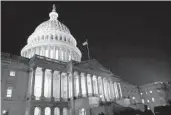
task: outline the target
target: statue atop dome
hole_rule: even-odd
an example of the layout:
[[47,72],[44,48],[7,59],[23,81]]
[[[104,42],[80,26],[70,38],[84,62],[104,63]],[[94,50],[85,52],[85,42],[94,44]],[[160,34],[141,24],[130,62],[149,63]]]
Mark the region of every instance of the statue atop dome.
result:
[[53,6],[52,12],[56,12],[56,7],[54,3]]
[[50,19],[51,20],[57,20],[58,16],[58,12],[57,14],[56,9],[55,3],[54,5],[53,3],[52,12],[49,13]]

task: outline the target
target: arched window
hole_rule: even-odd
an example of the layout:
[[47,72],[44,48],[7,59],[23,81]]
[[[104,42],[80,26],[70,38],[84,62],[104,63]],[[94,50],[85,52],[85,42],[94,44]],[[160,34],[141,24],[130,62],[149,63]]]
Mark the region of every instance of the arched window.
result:
[[66,37],[64,35],[64,41],[66,41]]
[[81,75],[81,87],[82,95],[85,96],[86,96],[86,87],[85,80],[85,76],[82,72]]
[[49,98],[50,96],[51,98],[51,83],[52,75],[51,70],[47,69],[45,71],[45,76],[44,89],[44,96]]
[[58,40],[57,35],[55,35],[55,40]]
[[54,110],[54,115],[60,115],[60,110],[57,106]]
[[[35,75],[35,79],[34,92],[35,97],[38,97],[38,99],[41,95],[42,81],[42,77],[43,73],[41,68],[37,67],[39,68],[36,68]],[[33,74],[32,73],[32,75],[33,75]]]
[[41,111],[39,107],[35,107],[34,111],[34,115],[41,115]]
[[53,96],[55,99],[59,99],[60,97],[60,75],[58,71],[54,71],[53,76]]
[[51,40],[53,40],[53,35],[51,35]]
[[74,72],[74,88],[75,96],[78,97],[79,93],[79,78],[77,77],[79,77],[77,72]]
[[67,108],[63,108],[63,115],[68,115],[68,109]]
[[50,107],[46,107],[45,110],[45,115],[51,115],[51,111]]
[[88,74],[87,77],[87,83],[88,91],[88,95],[91,96],[92,94],[92,86],[90,74]]
[[60,36],[60,40],[62,40],[62,36]]
[[80,108],[82,109],[79,109],[79,115],[86,115],[86,110],[84,108]]

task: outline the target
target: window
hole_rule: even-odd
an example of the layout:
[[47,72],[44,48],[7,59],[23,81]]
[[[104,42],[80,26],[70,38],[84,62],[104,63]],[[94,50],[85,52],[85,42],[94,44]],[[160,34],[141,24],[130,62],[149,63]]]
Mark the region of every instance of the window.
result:
[[152,93],[152,91],[149,92]]
[[142,95],[144,93],[139,93]]
[[54,110],[54,115],[60,115],[60,110],[57,106]]
[[153,103],[155,100],[153,96],[152,99]]
[[50,107],[46,107],[45,110],[45,115],[51,115],[51,111]]
[[6,97],[12,97],[12,87],[8,87],[7,89],[7,93]]
[[15,76],[15,71],[10,71],[10,76]]
[[84,108],[80,108],[82,109],[79,109],[79,115],[86,115],[86,110]]
[[63,108],[63,115],[68,115],[68,109],[67,108]]
[[160,92],[160,90],[157,90],[157,92]]
[[[35,78],[34,91],[34,95],[37,99],[38,98],[41,96],[42,86],[42,80],[43,76],[42,78],[43,75],[42,68],[39,68],[39,66],[36,70],[35,74]],[[33,73],[31,73],[31,74],[33,78]],[[36,109],[36,111],[37,111],[37,110]]]
[[7,112],[7,110],[3,110],[2,113],[2,115],[5,115]]
[[149,103],[149,100],[146,101]]
[[147,95],[147,92],[146,93]]
[[41,112],[39,107],[35,107],[34,111],[34,115],[41,115]]
[[144,99],[142,99],[142,103],[144,104]]

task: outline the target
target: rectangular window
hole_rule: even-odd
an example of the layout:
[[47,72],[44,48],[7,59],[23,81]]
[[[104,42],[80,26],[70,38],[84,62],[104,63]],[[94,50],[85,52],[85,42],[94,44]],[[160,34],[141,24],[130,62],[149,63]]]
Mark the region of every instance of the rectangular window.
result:
[[7,89],[7,93],[6,97],[12,97],[12,87],[8,87]]
[[154,102],[155,101],[153,96],[152,101]]
[[15,71],[10,71],[10,76],[15,76]]
[[144,99],[142,99],[142,103],[144,104]]
[[149,100],[146,101],[149,103]]

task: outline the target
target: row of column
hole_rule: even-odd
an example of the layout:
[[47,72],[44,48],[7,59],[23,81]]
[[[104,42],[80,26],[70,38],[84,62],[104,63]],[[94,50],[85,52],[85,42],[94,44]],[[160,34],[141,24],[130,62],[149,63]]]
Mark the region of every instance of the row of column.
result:
[[69,111],[68,108],[56,107],[34,107],[31,112],[31,115],[69,115]]
[[49,41],[53,40],[54,42],[54,40],[63,41],[75,46],[75,44],[73,40],[72,39],[72,38],[65,36],[67,35],[62,35],[56,34],[58,35],[54,35],[50,34],[52,35],[44,35],[35,37],[33,36],[35,38],[31,38],[29,42],[28,43],[28,44],[32,44],[38,42],[48,40]]
[[32,92],[31,93],[33,97],[38,97],[42,99],[46,98],[59,99],[67,99],[72,97],[73,96],[77,98],[81,97],[96,96],[100,97],[103,101],[107,100],[108,101],[117,99],[122,98],[122,92],[121,88],[120,83],[109,80],[107,78],[103,77],[84,73],[75,71],[72,76],[72,73],[68,74],[63,72],[50,70],[49,69],[35,68],[37,69],[33,71],[32,90]]
[[72,54],[70,50],[66,50],[65,48],[58,48],[54,46],[48,46],[46,47],[38,47],[31,49],[26,52],[23,53],[23,56],[26,57],[31,58],[35,54],[47,57],[54,59],[60,60],[63,61],[70,61],[71,59],[73,60],[80,61],[80,57],[78,56],[79,55],[73,52],[72,51]]

